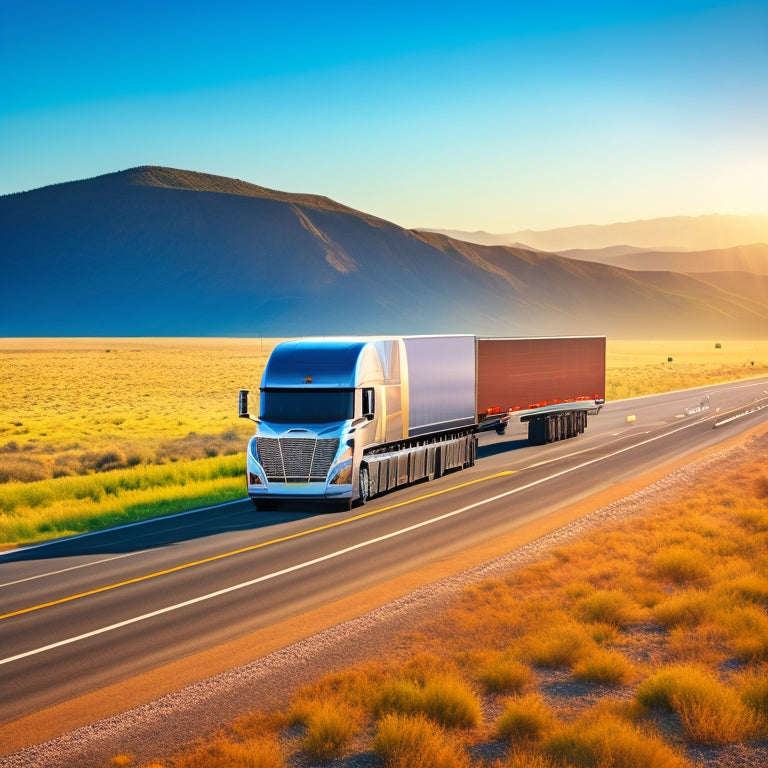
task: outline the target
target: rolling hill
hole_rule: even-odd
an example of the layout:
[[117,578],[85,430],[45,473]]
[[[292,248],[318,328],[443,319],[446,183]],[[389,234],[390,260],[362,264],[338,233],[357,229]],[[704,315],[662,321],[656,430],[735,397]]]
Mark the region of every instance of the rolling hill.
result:
[[474,245],[435,233],[408,230],[320,196],[284,193],[233,179],[167,168],[143,167],[0,197],[0,233],[3,279],[0,283],[0,336],[281,336],[323,334],[423,333],[472,333],[487,335],[607,334],[616,337],[762,337],[768,327],[767,304],[688,275],[632,272],[609,265],[573,260],[520,247]]

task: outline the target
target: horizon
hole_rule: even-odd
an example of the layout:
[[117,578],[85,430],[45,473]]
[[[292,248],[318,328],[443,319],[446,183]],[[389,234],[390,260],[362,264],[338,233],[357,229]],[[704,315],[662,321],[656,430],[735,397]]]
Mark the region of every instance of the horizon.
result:
[[343,3],[294,5],[289,11],[234,1],[215,11],[204,4],[138,2],[126,7],[84,1],[73,8],[45,0],[32,6],[12,0],[0,4],[0,62],[6,75],[0,85],[0,194],[5,195],[145,165],[159,165],[236,178],[273,189],[322,195],[404,227],[504,233],[715,214],[760,215],[768,214],[768,54],[762,33],[768,28],[768,6],[764,3],[681,0],[615,6],[600,2],[577,7],[562,2],[543,10],[515,4],[481,3],[468,12],[457,4],[389,5],[385,11]]

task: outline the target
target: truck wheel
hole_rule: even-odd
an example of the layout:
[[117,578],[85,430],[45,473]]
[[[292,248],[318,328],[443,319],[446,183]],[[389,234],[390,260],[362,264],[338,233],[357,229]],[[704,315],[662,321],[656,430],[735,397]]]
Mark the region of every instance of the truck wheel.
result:
[[368,466],[364,464],[360,467],[359,482],[360,487],[359,496],[360,502],[363,504],[370,499],[370,480]]

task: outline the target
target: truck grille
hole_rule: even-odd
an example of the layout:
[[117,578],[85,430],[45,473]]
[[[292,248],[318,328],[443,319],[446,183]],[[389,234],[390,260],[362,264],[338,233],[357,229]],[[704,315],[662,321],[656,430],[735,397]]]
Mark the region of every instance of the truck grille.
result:
[[305,482],[326,480],[330,467],[339,445],[339,439],[285,438],[273,438],[257,437],[258,458],[264,469],[268,481],[283,482]]

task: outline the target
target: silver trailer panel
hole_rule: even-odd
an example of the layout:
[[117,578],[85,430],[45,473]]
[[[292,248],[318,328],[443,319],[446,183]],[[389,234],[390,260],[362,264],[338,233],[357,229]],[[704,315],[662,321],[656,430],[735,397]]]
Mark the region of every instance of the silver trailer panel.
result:
[[475,389],[475,337],[468,335],[455,336],[404,337],[407,362],[408,392],[408,437],[415,437],[457,428],[472,427],[476,422]]

